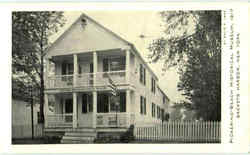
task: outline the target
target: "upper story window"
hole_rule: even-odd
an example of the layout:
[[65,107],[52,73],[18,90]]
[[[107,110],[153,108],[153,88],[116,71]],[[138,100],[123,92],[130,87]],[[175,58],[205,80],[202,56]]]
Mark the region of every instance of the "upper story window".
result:
[[103,70],[104,72],[113,71],[118,71],[125,70],[125,57],[119,57],[117,58],[107,58],[103,59]]
[[142,96],[140,98],[140,112],[142,115],[146,115],[146,98]]
[[151,90],[155,95],[156,87],[156,82],[154,78],[152,76],[151,81]]
[[72,63],[68,63],[64,62],[62,64],[62,75],[72,75],[74,71],[74,68]]
[[146,85],[146,71],[142,64],[140,64],[140,82],[145,85]]

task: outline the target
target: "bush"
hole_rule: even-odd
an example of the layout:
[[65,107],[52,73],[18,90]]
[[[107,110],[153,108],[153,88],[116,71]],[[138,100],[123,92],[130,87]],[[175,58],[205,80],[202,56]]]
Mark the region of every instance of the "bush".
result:
[[135,138],[133,132],[134,134],[134,125],[130,125],[129,130],[128,128],[128,132],[127,130],[124,134],[121,135],[120,140],[122,143],[128,143],[134,140]]

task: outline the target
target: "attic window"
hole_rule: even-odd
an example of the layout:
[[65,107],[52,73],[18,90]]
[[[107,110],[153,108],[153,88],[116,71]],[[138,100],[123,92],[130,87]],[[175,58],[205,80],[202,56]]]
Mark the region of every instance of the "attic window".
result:
[[85,28],[87,24],[87,20],[84,18],[82,18],[81,21],[81,25],[83,29]]

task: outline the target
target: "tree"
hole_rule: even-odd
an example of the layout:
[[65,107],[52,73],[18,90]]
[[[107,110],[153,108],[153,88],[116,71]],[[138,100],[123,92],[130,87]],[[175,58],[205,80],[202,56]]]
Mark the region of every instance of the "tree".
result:
[[212,120],[221,121],[221,11],[165,11],[159,13],[164,23],[164,36],[161,37],[153,41],[149,46],[150,52],[149,57],[154,63],[160,60],[164,60],[163,72],[164,71],[171,67],[177,67],[180,75],[180,81],[177,86],[179,91],[182,91],[186,99],[186,102],[190,103],[196,112],[197,119],[201,118],[204,120]]
[[170,114],[170,120],[173,121],[178,121],[182,120],[183,114],[182,115],[182,110],[183,106],[179,106],[181,105],[175,103],[174,106],[173,104],[171,108],[172,110]]
[[[12,87],[12,96],[15,97],[18,92],[22,92],[22,90],[26,90],[30,87],[37,89],[39,93],[40,109],[40,122],[44,122],[44,114],[43,110],[44,98],[44,58],[47,49],[49,45],[49,36],[50,36],[58,31],[58,29],[64,25],[65,21],[63,14],[63,12],[48,11],[44,12],[13,12],[12,15],[12,84],[16,87]],[[17,82],[18,84],[19,87],[17,87]]]

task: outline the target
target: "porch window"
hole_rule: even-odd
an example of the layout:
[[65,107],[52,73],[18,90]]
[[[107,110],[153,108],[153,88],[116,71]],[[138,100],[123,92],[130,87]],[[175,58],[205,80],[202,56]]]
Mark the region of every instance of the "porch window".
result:
[[116,112],[117,109],[117,112],[126,112],[126,93],[124,92],[120,92],[118,98],[119,96],[119,102],[118,100],[119,104],[117,108],[115,102],[111,100],[111,96],[108,94],[98,94],[97,108],[97,112],[100,113]]
[[[67,63],[63,62],[62,65],[62,73],[61,71],[62,75],[72,75],[73,73],[73,64],[71,63]],[[67,77],[62,77],[62,81],[68,82],[67,83],[67,85],[72,85],[73,81],[73,77],[69,77],[65,76]]]
[[146,98],[142,96],[140,98],[140,112],[142,115],[146,115]]
[[103,59],[103,70],[104,72],[113,71],[118,71],[125,70],[125,57],[123,56],[124,57],[111,58],[107,58]]
[[125,92],[121,92],[119,93],[120,97],[120,112],[126,112],[126,93]]
[[73,68],[73,64],[72,63],[68,63],[64,62],[62,64],[62,75],[72,75],[74,70]]
[[98,94],[97,103],[97,112],[100,113],[108,113],[109,111],[109,98],[108,94]]

